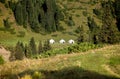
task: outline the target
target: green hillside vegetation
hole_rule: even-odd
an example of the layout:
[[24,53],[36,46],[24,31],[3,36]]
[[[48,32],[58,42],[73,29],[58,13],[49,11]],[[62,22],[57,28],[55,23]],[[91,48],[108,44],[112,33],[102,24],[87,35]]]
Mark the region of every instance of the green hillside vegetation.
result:
[[109,45],[111,46],[106,46],[100,49],[91,50],[86,52],[82,52],[70,54],[59,55],[50,57],[48,58],[38,59],[30,60],[32,59],[27,59],[20,61],[18,61],[10,62],[0,66],[0,76],[1,78],[14,79],[19,79],[17,78],[26,79],[52,79],[87,79],[118,79],[120,78],[119,67],[120,62],[119,61],[119,51],[120,51],[119,47],[120,45]]
[[[9,0],[11,1],[3,0],[5,1],[1,1],[0,6],[0,32],[1,34],[0,39],[1,37],[0,41],[3,45],[12,46],[16,44],[18,42],[16,41],[21,41],[25,43],[32,37],[34,37],[36,40],[38,44],[39,40],[46,40],[52,38],[56,40],[57,41],[63,38],[63,39],[67,40],[72,39],[76,40],[79,38],[78,37],[83,39],[83,40],[79,42],[92,42],[96,43],[106,41],[105,43],[110,43],[117,42],[116,40],[120,40],[119,39],[120,36],[118,31],[119,27],[119,1],[115,1],[110,0],[107,2],[105,2],[101,0],[100,1],[96,0],[86,0],[82,1],[76,0],[63,0],[65,1],[57,0],[53,0],[49,2],[49,0],[39,0],[37,3],[37,0],[21,0],[23,1],[15,0]],[[105,37],[101,37],[104,32],[99,30],[103,30],[104,29],[109,29],[108,33],[107,34],[111,33],[108,37],[104,36],[107,37],[103,40],[100,39]],[[105,10],[102,8],[106,7],[102,5],[104,4],[109,6],[111,6],[105,9],[107,9],[109,14],[107,15],[106,13],[106,16],[109,16],[107,20],[105,16],[103,16]],[[101,28],[105,26],[106,25],[110,27],[111,28]],[[81,28],[78,27],[83,27],[83,32],[81,35]],[[107,41],[108,39],[113,40],[115,40],[116,41]],[[111,23],[111,26],[109,26],[109,23]],[[115,32],[115,33],[110,32],[112,31]],[[117,26],[116,24],[115,22],[117,22]],[[111,39],[114,38],[115,36],[115,39]],[[108,24],[106,23],[107,21],[108,23]],[[113,35],[112,36],[112,37],[109,36]]]
[[[9,59],[10,61],[8,62],[3,59],[4,56],[0,55],[0,79],[120,79],[120,59],[119,54],[120,48],[119,50],[120,44],[119,46],[120,40],[120,0],[0,0],[0,46],[11,52]],[[71,39],[75,40],[75,44],[69,44],[67,41]],[[54,39],[55,43],[50,45],[49,39]],[[63,38],[66,42],[62,44],[58,43]]]

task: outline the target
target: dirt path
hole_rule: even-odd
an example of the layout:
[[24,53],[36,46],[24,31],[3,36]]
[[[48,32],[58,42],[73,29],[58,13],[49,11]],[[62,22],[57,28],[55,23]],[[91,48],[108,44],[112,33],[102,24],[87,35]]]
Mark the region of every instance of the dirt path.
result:
[[104,69],[110,73],[111,74],[120,78],[120,75],[116,73],[112,70],[111,69],[109,66],[110,65],[104,65],[106,64],[102,65]]
[[4,47],[0,46],[0,54],[3,58],[5,61],[9,61],[10,53],[10,51],[7,51]]

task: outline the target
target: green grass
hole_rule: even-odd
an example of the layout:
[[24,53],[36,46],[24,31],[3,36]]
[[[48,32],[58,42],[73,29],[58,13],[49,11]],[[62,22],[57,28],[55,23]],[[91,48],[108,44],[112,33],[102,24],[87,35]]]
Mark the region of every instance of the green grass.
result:
[[[16,61],[7,63],[1,66],[0,67],[0,71],[1,75],[0,77],[3,77],[9,79],[16,79],[16,77],[24,77],[26,79],[26,77],[28,77],[32,79],[35,74],[36,73],[39,75],[37,76],[41,75],[46,79],[119,79],[120,77],[117,76],[113,74],[106,69],[105,69],[104,65],[110,65],[108,64],[111,60],[110,57],[113,57],[119,53],[119,52],[116,51],[120,51],[119,47],[120,45],[110,45],[112,46],[107,46],[103,48],[92,50],[90,50],[86,52],[76,53],[72,54],[68,54],[53,56],[48,58],[36,59],[30,60],[32,59],[26,59],[22,61]],[[115,71],[112,69],[114,68],[120,68],[116,65],[117,66],[111,66],[114,67],[110,69],[113,71],[111,72],[113,72],[120,76],[119,71]],[[117,61],[116,59],[112,59],[112,61]],[[119,64],[120,65],[119,61],[117,64]]]
[[[76,30],[77,27],[82,25],[86,30],[86,31],[88,30],[87,23],[87,16],[84,16],[82,12],[86,11],[88,14],[88,15],[92,16],[94,15],[93,13],[93,9],[97,6],[94,6],[90,4],[85,4],[91,0],[85,0],[80,2],[79,0],[73,0],[69,2],[69,0],[64,0],[64,2],[60,0],[57,0],[57,5],[61,6],[65,11],[66,12],[68,13],[66,15],[65,13],[64,21],[60,21],[60,26],[63,26],[65,29],[65,31],[61,32],[56,32],[51,34],[45,35],[38,34],[31,32],[29,28],[27,30],[16,24],[16,22],[15,22],[13,14],[10,9],[5,8],[5,6],[1,3],[0,2],[1,12],[3,15],[4,16],[0,16],[0,29],[2,26],[2,28],[4,27],[3,20],[4,19],[8,18],[8,17],[10,18],[10,22],[14,24],[11,24],[11,25],[15,30],[16,33],[14,34],[10,34],[10,32],[8,32],[0,31],[0,42],[2,45],[9,46],[15,46],[15,44],[16,44],[18,40],[24,42],[24,43],[28,43],[28,42],[32,36],[33,37],[37,40],[36,41],[37,44],[39,40],[45,41],[44,40],[53,38],[54,39],[58,42],[59,40],[63,38],[63,39],[67,40],[71,39],[75,39],[76,41],[78,34],[75,35],[74,30]],[[74,26],[70,27],[64,22],[67,21],[69,16],[72,16],[73,20],[75,23],[75,25]],[[99,20],[95,17],[94,17],[97,22],[98,26],[100,24]],[[18,37],[21,36],[20,34],[21,30],[23,34],[22,37]],[[69,9],[65,9],[64,5],[67,5],[65,6]],[[58,35],[55,37],[51,35],[53,35]],[[81,6],[84,9],[80,9]],[[79,17],[77,16],[75,15],[79,15]],[[8,13],[11,12],[11,14]],[[24,35],[25,32],[25,37]],[[96,5],[98,5],[97,3]]]

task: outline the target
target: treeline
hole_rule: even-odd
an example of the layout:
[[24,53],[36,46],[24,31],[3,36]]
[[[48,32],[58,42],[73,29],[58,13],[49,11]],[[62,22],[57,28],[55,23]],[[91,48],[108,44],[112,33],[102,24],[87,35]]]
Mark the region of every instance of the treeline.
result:
[[[77,29],[81,29],[79,31],[80,35],[78,39],[78,43],[83,42],[93,42],[94,44],[103,43],[107,43],[112,44],[120,42],[120,38],[119,23],[118,25],[119,20],[115,19],[118,18],[119,18],[120,14],[120,9],[117,8],[120,7],[120,4],[117,3],[115,2],[119,2],[120,2],[120,1],[117,0],[114,2],[110,0],[106,1],[102,1],[101,4],[101,11],[95,10],[94,11],[94,12],[98,17],[99,15],[102,21],[102,26],[98,26],[95,21],[94,18],[90,17],[86,18],[88,19],[88,25],[89,29],[88,31],[84,31],[86,30],[82,27],[84,26],[81,26]],[[117,20],[117,24],[116,25],[116,20]],[[115,5],[114,5],[115,3],[117,4]],[[117,7],[114,7],[115,6]],[[117,12],[119,13],[116,13]]]
[[17,23],[20,25],[23,25],[24,28],[26,28],[30,26],[30,27],[33,31],[39,33],[40,31],[40,33],[44,31],[45,32],[53,32],[61,29],[61,27],[59,27],[59,21],[64,18],[63,17],[62,13],[59,9],[59,8],[56,4],[55,0],[19,0],[17,1],[11,0],[6,3],[5,2],[5,0],[1,0],[0,2],[1,2],[5,3],[6,6],[12,9],[13,12]]
[[49,50],[53,49],[52,48],[50,45],[48,40],[45,41],[43,45],[41,41],[39,41],[39,45],[37,46],[35,43],[35,41],[33,37],[30,39],[28,46],[26,43],[25,45],[21,42],[18,41],[15,47],[14,46],[11,50],[11,53],[12,51],[10,59],[11,61],[16,60],[21,60],[25,58],[32,58],[36,57],[36,56],[48,51]]
[[120,0],[115,0],[114,5],[116,18],[117,22],[117,26],[120,32]]

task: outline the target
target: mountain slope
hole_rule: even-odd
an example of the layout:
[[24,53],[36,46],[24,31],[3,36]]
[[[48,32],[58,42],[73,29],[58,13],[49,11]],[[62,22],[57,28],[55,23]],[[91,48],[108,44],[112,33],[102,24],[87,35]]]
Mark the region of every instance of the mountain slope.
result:
[[[106,79],[119,79],[120,77],[119,68],[120,62],[114,66],[109,64],[110,60],[111,57],[115,57],[118,56],[119,58],[120,54],[119,51],[120,51],[119,47],[120,45],[113,45],[111,46],[106,46],[106,47],[94,50],[90,50],[90,51],[66,55],[58,55],[53,57],[40,59],[34,59],[32,60],[28,59],[20,61],[10,62],[0,66],[0,72],[3,72],[0,75],[1,78],[8,78],[6,77],[12,78],[21,77],[29,75],[30,76],[34,75],[34,72],[38,72],[42,73],[45,77],[45,78],[52,79],[50,78],[55,79],[61,78],[64,79],[68,78],[71,79],[85,79],[87,76],[87,79]],[[106,69],[105,65],[109,66],[108,67]],[[109,72],[108,68],[109,67],[110,71]],[[119,67],[118,68],[118,69],[115,68]]]
[[[21,23],[20,26],[17,20],[16,21],[16,15],[15,17],[16,12],[14,12],[14,8],[12,9],[9,8],[11,7],[5,8],[7,7],[5,6],[10,4],[9,1],[4,4],[0,2],[0,39],[0,43],[2,43],[4,45],[15,45],[18,40],[23,42],[27,43],[31,37],[34,37],[38,43],[39,40],[45,41],[44,40],[53,38],[54,39],[57,41],[61,40],[59,39],[64,39],[67,41],[70,39],[78,40],[77,39],[80,35],[81,30],[80,27],[83,27],[83,32],[84,30],[83,36],[85,41],[87,41],[93,39],[93,36],[97,38],[94,39],[97,39],[98,35],[97,37],[94,33],[95,30],[95,33],[99,31],[102,26],[103,20],[100,18],[102,18],[101,11],[102,11],[101,0],[86,0],[82,1],[78,0],[62,0],[64,1],[59,0],[55,0],[56,7],[55,12],[51,13],[51,11],[42,16],[42,12],[44,14],[43,10],[45,9],[45,4],[47,8],[49,6],[52,4],[52,3],[46,2],[50,0],[39,0],[45,2],[42,6],[42,2],[41,1],[40,9],[36,9],[36,7],[34,7],[34,11],[33,15],[37,10],[40,10],[40,12],[38,11],[36,15],[33,17],[29,17],[29,20],[34,20],[35,22],[40,22],[40,26],[38,28],[36,24],[36,23],[33,22],[33,26],[30,26],[30,23],[25,23],[27,26],[26,25],[24,29],[24,24],[22,25]],[[54,25],[57,26],[58,23],[59,29],[60,30],[56,30],[56,31],[49,34],[49,31],[45,31],[45,27],[48,28],[47,26],[43,24],[43,26],[41,25],[43,20],[45,23],[45,24],[48,23],[48,26],[53,29],[51,30],[52,32],[54,28],[55,29]],[[24,10],[25,8],[24,1],[26,2],[27,0],[23,0],[21,3],[19,0],[12,0],[13,2],[16,1],[18,1],[15,3],[19,4],[18,7],[22,6]],[[10,29],[6,29],[5,27],[4,20],[7,21],[8,19],[8,23],[11,27]],[[93,29],[96,27],[100,29],[95,29],[93,32],[89,29],[91,25]],[[34,30],[41,30],[40,33],[35,33]],[[55,22],[56,20],[61,19],[54,24],[53,20],[52,22],[53,18]],[[34,4],[35,4],[36,0],[34,0],[32,4],[31,2],[31,6]],[[53,10],[53,6],[50,6],[52,7],[46,10]],[[44,19],[45,19],[45,15],[46,17],[47,18],[46,22]],[[114,24],[113,25],[115,24],[116,20],[112,18],[114,20]],[[26,6],[31,7],[29,6],[27,4],[27,2],[26,5]],[[58,15],[57,16],[56,10],[58,13]],[[55,13],[54,18],[53,17],[53,13],[54,15]],[[49,18],[52,17],[52,20]],[[18,15],[19,15],[19,11],[18,11]],[[91,24],[90,26],[89,24],[90,22]],[[51,16],[48,18],[49,15]],[[26,12],[22,13],[25,14],[25,13]],[[18,20],[20,19],[19,17]],[[54,0],[53,1],[54,4]],[[32,14],[31,12],[30,14]],[[47,16],[46,15],[49,14]],[[35,21],[34,19],[35,17]],[[35,27],[34,25],[35,23]],[[97,14],[99,15],[96,15]],[[58,16],[58,19],[57,18]],[[33,19],[30,19],[31,18]],[[37,21],[36,20],[37,18]],[[41,29],[38,29],[39,28]]]

